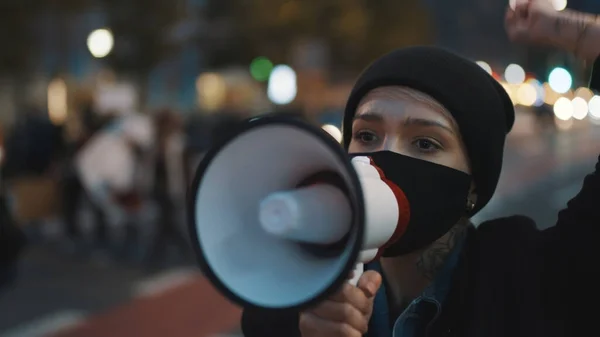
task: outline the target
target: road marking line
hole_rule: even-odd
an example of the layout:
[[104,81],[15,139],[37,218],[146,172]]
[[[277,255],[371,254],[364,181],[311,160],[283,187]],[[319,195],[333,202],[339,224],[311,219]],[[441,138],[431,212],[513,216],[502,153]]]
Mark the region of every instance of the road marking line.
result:
[[52,335],[64,330],[74,327],[82,323],[86,319],[86,314],[81,311],[64,311],[51,314],[30,322],[24,323],[4,333],[0,333],[1,337],[44,337]]
[[142,281],[137,284],[134,288],[135,296],[142,297],[155,296],[166,292],[170,290],[198,279],[202,275],[197,270],[190,268],[183,268],[179,269],[175,269],[169,270],[158,275]]

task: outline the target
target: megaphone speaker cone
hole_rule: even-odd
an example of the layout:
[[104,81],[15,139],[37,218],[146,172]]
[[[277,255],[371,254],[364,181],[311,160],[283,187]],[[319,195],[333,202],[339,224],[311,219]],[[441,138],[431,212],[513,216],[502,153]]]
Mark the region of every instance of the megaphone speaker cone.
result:
[[[360,182],[346,153],[337,142],[322,130],[299,119],[274,115],[249,120],[241,124],[239,128],[206,154],[197,170],[188,201],[189,223],[193,246],[206,277],[229,299],[242,306],[278,309],[302,309],[323,300],[339,288],[353,269],[361,248],[364,232],[364,203]],[[319,172],[334,172],[344,183],[343,191],[351,211],[349,230],[340,249],[335,254],[325,255],[315,254],[299,241],[269,234],[260,218],[261,202],[275,193],[293,190],[306,179]],[[339,237],[340,233],[329,232],[331,238]],[[331,190],[322,193],[340,193]],[[270,210],[263,208],[267,216]],[[292,207],[301,207],[301,202]]]

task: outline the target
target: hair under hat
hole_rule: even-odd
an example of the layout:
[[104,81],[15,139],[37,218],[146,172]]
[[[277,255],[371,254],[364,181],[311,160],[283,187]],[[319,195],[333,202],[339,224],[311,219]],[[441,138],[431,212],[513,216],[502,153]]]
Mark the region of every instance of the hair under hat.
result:
[[373,62],[359,77],[350,95],[345,110],[343,125],[343,139],[345,148],[348,148],[352,134],[352,122],[360,100],[370,91],[381,86],[406,86],[423,92],[431,96],[445,106],[457,122],[469,157],[474,181],[476,186],[477,202],[470,215],[474,215],[488,203],[495,191],[501,172],[505,139],[514,124],[514,107],[504,88],[477,64],[442,48],[430,46],[419,46],[392,51]]

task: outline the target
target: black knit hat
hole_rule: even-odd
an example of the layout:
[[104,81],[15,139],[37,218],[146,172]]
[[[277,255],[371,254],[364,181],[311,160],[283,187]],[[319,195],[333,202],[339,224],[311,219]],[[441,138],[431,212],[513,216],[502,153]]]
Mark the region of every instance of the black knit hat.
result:
[[360,100],[370,91],[377,87],[388,86],[406,86],[425,93],[436,99],[452,114],[458,125],[469,156],[473,178],[476,184],[477,202],[470,215],[474,215],[489,202],[496,188],[501,172],[505,139],[514,122],[514,107],[504,88],[492,77],[475,63],[441,48],[429,46],[419,46],[396,50],[379,58],[361,74],[354,87],[346,105],[343,126],[343,135],[344,147],[348,148],[351,138],[352,121]]

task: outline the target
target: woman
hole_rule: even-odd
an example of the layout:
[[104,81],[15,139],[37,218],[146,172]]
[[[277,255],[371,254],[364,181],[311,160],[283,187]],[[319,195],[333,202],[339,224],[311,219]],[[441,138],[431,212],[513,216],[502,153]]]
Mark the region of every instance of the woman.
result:
[[[370,264],[356,287],[346,283],[339,292],[316,307],[301,313],[245,309],[242,321],[245,337],[285,336],[322,337],[457,336],[572,336],[591,335],[595,328],[596,309],[592,307],[600,298],[595,290],[600,276],[594,269],[599,256],[594,234],[600,218],[595,209],[600,203],[600,163],[596,167],[596,172],[588,176],[581,191],[560,214],[556,226],[543,231],[538,231],[532,220],[520,216],[498,219],[473,227],[467,220],[490,201],[499,178],[505,137],[514,123],[514,109],[506,93],[495,80],[473,63],[449,52],[431,47],[417,47],[395,51],[375,61],[359,78],[348,100],[344,123],[344,144],[350,153],[368,152],[391,181],[410,165],[419,186],[434,178],[433,171],[455,184],[438,184],[422,193],[420,200],[412,200],[411,208],[421,208],[438,217],[436,222],[411,221],[403,238],[387,249],[380,261]],[[510,35],[527,36],[543,20],[574,28],[580,21],[565,18],[572,13],[549,12],[540,3],[522,2],[506,16]],[[458,204],[454,209],[436,201],[433,195],[448,194],[448,204]],[[569,45],[568,40],[586,41],[586,37],[565,34],[561,45]],[[456,184],[453,177],[459,180],[468,177],[464,185]],[[573,49],[588,55],[584,46]],[[597,28],[587,27],[589,34]],[[537,23],[530,20],[537,15]]]

